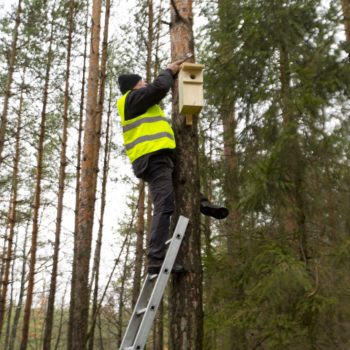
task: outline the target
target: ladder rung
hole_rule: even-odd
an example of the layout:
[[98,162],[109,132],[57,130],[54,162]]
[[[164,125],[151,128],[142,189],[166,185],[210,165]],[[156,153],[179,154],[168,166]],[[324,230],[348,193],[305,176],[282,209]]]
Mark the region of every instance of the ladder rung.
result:
[[183,216],[180,216],[174,231],[172,238],[166,241],[167,248],[167,252],[160,272],[156,273],[148,273],[135,306],[121,344],[120,350],[143,350],[158,308],[162,298],[173,266],[188,224],[189,219]]
[[139,316],[143,314],[147,311],[147,308],[143,308],[139,310],[136,312],[136,315]]
[[158,277],[158,274],[150,274],[149,277],[149,281],[152,281]]

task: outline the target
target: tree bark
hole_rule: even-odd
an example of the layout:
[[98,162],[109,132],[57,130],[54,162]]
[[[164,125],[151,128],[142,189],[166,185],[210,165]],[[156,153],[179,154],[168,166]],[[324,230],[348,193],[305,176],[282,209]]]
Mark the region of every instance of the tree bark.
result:
[[[9,283],[9,276],[11,267],[11,263],[13,259],[12,253],[13,239],[15,232],[15,228],[17,217],[17,208],[18,176],[20,157],[20,146],[22,123],[22,115],[24,100],[24,92],[22,87],[21,93],[18,113],[17,118],[17,126],[15,140],[16,138],[15,153],[13,170],[12,179],[11,200],[8,219],[8,228],[9,232],[7,240],[7,246],[6,257],[4,263],[4,274],[2,278],[2,288],[0,298],[0,338],[1,334],[3,325],[4,315],[6,308],[6,304],[7,290]],[[25,77],[25,68],[22,76]],[[22,86],[24,86],[24,79],[23,77]]]
[[[13,309],[14,302],[14,298],[13,296],[15,288],[14,287],[14,283],[11,283],[10,298],[9,305],[9,309],[7,317],[7,321],[5,338],[4,347],[6,349],[8,349],[9,339],[10,339],[11,325]],[[16,257],[17,253],[18,243],[18,235],[19,237],[18,233],[16,236],[16,240],[14,246],[13,256]],[[13,263],[11,267],[11,278],[13,282],[15,279],[15,264]]]
[[83,126],[84,105],[85,99],[85,84],[87,53],[88,28],[89,8],[89,0],[86,3],[86,15],[85,28],[84,45],[83,64],[82,73],[81,92],[80,99],[79,118],[78,137],[77,150],[76,173],[75,200],[75,209],[74,211],[75,215],[74,238],[74,242],[71,286],[70,297],[69,319],[68,324],[67,349],[70,350],[72,346],[73,315],[74,305],[74,297],[73,293],[75,289],[75,282],[74,278],[76,271],[76,248],[77,244],[76,240],[78,228],[79,197],[80,189],[81,165],[82,138]]
[[110,160],[110,128],[112,109],[111,105],[112,101],[111,93],[112,87],[110,87],[110,93],[108,109],[108,114],[106,130],[105,149],[103,167],[102,191],[101,198],[101,202],[100,217],[98,234],[96,242],[93,271],[94,278],[95,282],[94,287],[93,300],[91,316],[91,328],[89,332],[89,349],[93,350],[94,344],[94,338],[95,328],[97,317],[99,313],[98,306],[99,275],[100,265],[100,261],[103,235],[104,215],[106,203],[107,184],[108,178],[108,172]]
[[350,57],[350,0],[341,0],[342,7],[344,18],[344,25],[345,29],[346,41],[348,49],[348,54]]
[[19,294],[17,305],[12,326],[10,339],[8,349],[5,350],[13,350],[15,345],[17,333],[17,329],[19,322],[22,306],[25,289],[26,275],[27,255],[26,250],[28,237],[29,227],[29,220],[26,228],[23,246],[23,259],[21,273],[21,278]]
[[289,54],[287,49],[283,43],[280,47],[280,70],[281,92],[281,106],[283,118],[283,136],[288,138],[288,141],[284,140],[283,152],[281,161],[284,162],[284,168],[289,170],[286,173],[286,179],[290,185],[287,195],[287,199],[284,205],[283,224],[286,234],[292,239],[297,239],[299,254],[301,260],[308,264],[308,246],[306,228],[306,220],[303,195],[303,172],[302,157],[300,147],[298,141],[297,124],[297,120],[294,114],[290,99],[290,71]]
[[[137,224],[137,239],[136,243],[135,264],[134,277],[133,282],[132,305],[132,309],[136,305],[137,299],[140,293],[141,287],[141,280],[142,264],[144,256],[144,248],[143,243],[144,239],[145,223],[144,217],[145,213],[145,184],[143,180],[140,180],[138,188],[139,192],[138,211],[137,215],[138,219]],[[153,0],[147,0],[147,10],[148,26],[146,44],[147,49],[146,58],[146,81],[149,83],[151,79],[152,55],[153,51],[154,33],[154,21]]]
[[231,257],[236,256],[241,245],[241,240],[240,233],[241,229],[240,224],[240,218],[241,216],[238,208],[239,200],[238,162],[238,158],[236,150],[236,137],[235,132],[236,128],[235,111],[233,102],[229,107],[229,110],[222,111],[223,124],[224,154],[225,164],[224,187],[224,192],[226,196],[226,203],[230,213],[226,221],[228,237],[227,245],[228,253]]
[[22,7],[21,9],[22,0],[18,0],[15,23],[15,27],[13,31],[13,34],[11,48],[11,53],[9,62],[8,73],[4,93],[3,112],[2,110],[0,129],[0,167],[3,160],[2,156],[4,147],[5,137],[7,126],[8,108],[9,104],[9,100],[11,96],[11,88],[13,80],[13,75],[17,57],[17,49],[18,31],[21,21],[21,17]]
[[136,246],[134,272],[133,280],[132,303],[132,309],[136,305],[137,299],[140,293],[141,285],[141,275],[144,253],[143,242],[144,238],[144,234],[145,222],[144,218],[145,208],[145,182],[140,179],[138,187],[139,196],[137,214],[137,235]]
[[[117,347],[119,348],[121,344],[122,340],[123,328],[123,321],[124,309],[125,285],[127,277],[127,263],[129,258],[130,242],[130,236],[129,238],[129,242],[127,242],[127,246],[124,264],[123,269],[123,275],[121,279],[121,283],[119,297],[118,318],[118,324],[119,326],[117,336]],[[130,231],[126,234],[130,235]]]
[[57,350],[59,346],[61,338],[62,333],[63,323],[65,308],[65,300],[67,288],[67,283],[66,286],[62,299],[60,313],[60,319],[58,329],[58,334],[56,339],[56,343],[54,349]]
[[63,205],[65,186],[67,160],[66,151],[67,147],[68,123],[69,93],[70,79],[71,51],[72,45],[72,38],[74,27],[74,8],[75,4],[74,0],[70,0],[69,4],[68,23],[67,58],[66,65],[64,98],[63,123],[60,160],[59,179],[58,189],[57,208],[56,220],[55,237],[53,259],[52,264],[51,279],[45,323],[45,330],[43,344],[43,350],[51,350],[51,342],[53,325],[54,307],[56,291],[58,266],[60,245],[61,228],[63,211]]
[[[98,308],[98,290],[99,274],[100,256],[102,243],[103,227],[107,181],[109,158],[109,130],[111,110],[111,98],[109,102],[108,119],[107,123],[106,140],[105,153],[103,169],[102,191],[101,202],[100,221],[94,262],[95,282],[92,316],[92,325],[88,335],[89,341],[89,349],[93,350],[94,340],[94,333]],[[109,29],[110,7],[110,0],[106,0],[106,9],[104,27],[103,41],[101,63],[101,81],[97,108],[96,127],[96,132],[95,149],[99,150],[100,146],[100,139],[102,115],[105,96],[106,72],[108,53],[108,35]],[[97,155],[96,166],[98,165],[98,150]],[[95,188],[96,186],[96,178],[95,183]]]
[[96,189],[96,183],[98,167],[98,163],[99,147],[95,147],[99,144],[99,134],[98,105],[97,101],[99,77],[99,48],[100,36],[101,0],[93,0],[92,19],[90,58],[89,74],[87,92],[87,111],[84,132],[84,141],[82,163],[79,202],[78,228],[76,240],[76,249],[75,272],[73,277],[74,283],[74,288],[73,293],[74,303],[72,329],[72,350],[78,350],[85,349],[87,338],[88,323],[89,301],[89,289],[88,282],[92,235]]
[[163,350],[164,346],[164,299],[162,299],[158,309],[158,313],[156,319],[155,318],[154,333],[154,345],[153,349],[156,350]]
[[[199,213],[200,193],[199,188],[198,151],[198,131],[197,118],[193,118],[193,126],[185,125],[185,117],[179,114],[178,103],[177,80],[173,90],[173,124],[177,145],[177,155],[175,175],[175,192],[176,204],[173,225],[180,214],[191,218],[179,253],[178,260],[189,272],[173,277],[170,292],[170,350],[202,350],[203,324],[202,293],[201,239]],[[184,58],[188,54],[194,54],[194,45],[192,15],[192,0],[171,0],[171,28],[170,32],[171,40],[172,61]]]
[[43,96],[43,103],[41,115],[40,130],[37,159],[37,169],[35,191],[33,209],[33,220],[32,235],[30,255],[30,260],[28,278],[28,283],[27,294],[24,311],[22,331],[22,338],[20,348],[21,350],[25,350],[27,347],[28,335],[29,331],[31,310],[33,294],[37,244],[39,225],[39,213],[41,201],[41,190],[42,170],[45,134],[46,130],[46,108],[47,110],[49,83],[53,57],[52,44],[53,46],[53,34],[54,20],[52,19],[51,24],[49,44],[45,77]]

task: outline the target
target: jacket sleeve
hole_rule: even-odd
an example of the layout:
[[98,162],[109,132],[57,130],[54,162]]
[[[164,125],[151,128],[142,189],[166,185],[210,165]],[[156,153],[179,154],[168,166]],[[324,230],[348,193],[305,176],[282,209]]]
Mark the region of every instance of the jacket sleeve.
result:
[[138,116],[146,112],[148,108],[154,105],[159,103],[166,95],[170,89],[173,84],[174,80],[172,73],[170,69],[167,69],[160,74],[154,81],[143,88],[131,91],[127,97],[125,107],[125,119],[129,120]]

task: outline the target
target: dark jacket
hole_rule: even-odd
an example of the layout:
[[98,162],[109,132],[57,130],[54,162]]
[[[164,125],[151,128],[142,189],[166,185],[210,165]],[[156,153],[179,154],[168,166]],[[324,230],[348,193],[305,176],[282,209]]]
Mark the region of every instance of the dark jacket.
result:
[[[147,109],[154,105],[159,103],[166,95],[169,91],[173,84],[174,78],[170,69],[166,69],[151,83],[141,89],[133,90],[127,96],[125,103],[125,120],[130,120],[141,115],[147,111]],[[135,160],[132,165],[135,175],[140,178],[147,167],[149,158],[158,154],[169,154],[172,158],[174,150],[164,149],[143,156]]]

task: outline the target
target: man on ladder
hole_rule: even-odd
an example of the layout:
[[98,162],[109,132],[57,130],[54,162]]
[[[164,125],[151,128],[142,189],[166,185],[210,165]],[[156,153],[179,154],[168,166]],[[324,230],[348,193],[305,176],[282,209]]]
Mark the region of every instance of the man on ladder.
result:
[[[119,76],[118,81],[122,96],[117,103],[123,131],[123,135],[126,152],[131,161],[134,174],[148,183],[153,203],[153,216],[151,228],[151,236],[148,251],[148,273],[158,273],[162,265],[166,251],[165,243],[169,235],[170,218],[174,210],[174,189],[173,185],[174,153],[176,146],[174,133],[163,111],[158,104],[167,94],[172,86],[175,78],[184,60],[169,64],[152,83],[148,85],[138,74],[124,74]],[[222,219],[228,216],[228,210],[224,207],[213,205],[202,195],[200,207],[202,213],[218,219]],[[184,268],[178,264],[174,264],[172,271],[177,273],[184,272]]]

